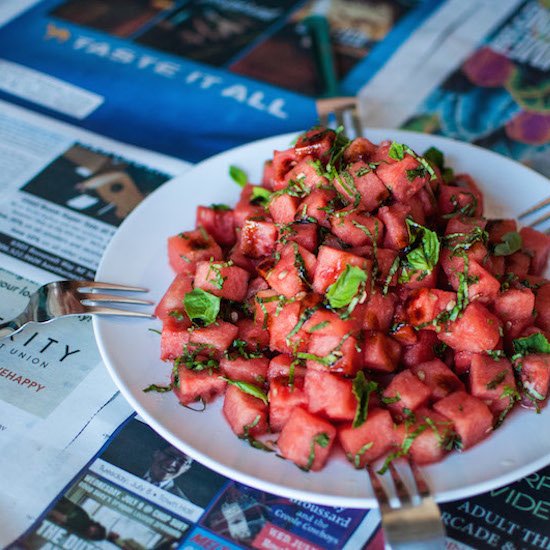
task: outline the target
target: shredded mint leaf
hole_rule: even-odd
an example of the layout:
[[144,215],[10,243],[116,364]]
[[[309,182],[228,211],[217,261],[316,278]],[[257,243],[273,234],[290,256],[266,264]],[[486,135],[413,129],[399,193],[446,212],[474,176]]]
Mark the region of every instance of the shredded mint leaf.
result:
[[264,404],[268,405],[268,398],[266,393],[256,386],[252,384],[242,381],[238,380],[234,380],[224,377],[220,377],[228,383],[235,386],[240,390],[245,393],[261,400]]
[[520,234],[516,232],[508,232],[502,236],[502,242],[496,245],[493,253],[497,256],[507,256],[512,254],[520,250],[522,246],[522,238]]
[[259,203],[263,205],[267,204],[272,195],[272,193],[267,189],[263,187],[259,186],[253,186],[250,201],[252,202]]
[[326,296],[331,307],[336,309],[347,306],[357,294],[362,284],[366,283],[367,277],[365,271],[356,266],[352,266],[348,264],[345,269],[338,278],[327,290]]
[[163,393],[168,392],[173,390],[173,385],[171,382],[171,384],[164,386],[159,385],[155,384],[152,384],[142,390],[144,393],[153,392]]
[[405,155],[406,150],[406,146],[395,141],[391,144],[388,155],[395,160],[403,160]]
[[322,447],[326,448],[330,442],[330,438],[326,432],[322,432],[315,435],[312,439],[310,446],[310,452],[306,466],[303,468],[305,471],[309,471],[315,459],[315,443]]
[[540,333],[536,333],[529,336],[520,338],[513,340],[513,346],[515,354],[514,359],[533,353],[550,353],[550,344],[544,334]]
[[185,294],[184,301],[184,307],[187,314],[192,321],[200,321],[206,326],[212,324],[216,319],[220,310],[220,298],[210,293],[199,288],[197,288]]
[[240,168],[236,166],[232,165],[229,168],[229,174],[232,179],[241,187],[245,187],[248,181],[248,178],[245,172]]
[[352,426],[356,428],[362,425],[367,420],[369,399],[372,392],[376,390],[378,386],[376,382],[367,380],[363,372],[359,371],[353,381],[352,392],[357,400],[357,406],[355,415]]

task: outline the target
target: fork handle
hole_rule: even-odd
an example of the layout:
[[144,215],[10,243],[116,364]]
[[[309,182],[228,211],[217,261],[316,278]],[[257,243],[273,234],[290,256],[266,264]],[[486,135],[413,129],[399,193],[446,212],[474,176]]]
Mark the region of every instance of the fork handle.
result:
[[21,329],[28,321],[28,319],[22,315],[19,316],[11,320],[4,322],[0,323],[0,340],[11,335]]

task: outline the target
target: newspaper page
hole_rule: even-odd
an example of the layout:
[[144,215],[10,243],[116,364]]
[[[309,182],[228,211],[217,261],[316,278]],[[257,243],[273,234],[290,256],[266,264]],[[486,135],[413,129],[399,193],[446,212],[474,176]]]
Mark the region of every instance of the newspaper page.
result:
[[[114,142],[2,102],[0,108],[0,320],[13,318],[23,310],[31,293],[42,283],[59,278],[92,279],[106,244],[130,209],[162,183],[189,167],[187,163]],[[118,425],[131,414],[131,409],[121,397],[103,365],[95,343],[90,316],[61,318],[54,323],[29,326],[19,333],[0,342],[0,438],[3,450],[0,461],[4,481],[0,495],[0,509],[11,499],[25,506],[18,518],[36,518],[73,475],[86,463]],[[0,544],[5,544],[24,528],[15,519],[1,529]],[[107,196],[102,189],[105,185],[120,192]]]
[[[12,148],[4,150],[4,165],[20,162],[20,170],[0,185],[1,315],[6,318],[22,306],[26,294],[40,282],[66,276],[83,276],[93,273],[107,239],[139,199],[190,165],[115,142],[14,107],[15,103],[98,132],[139,145],[192,161],[252,137],[250,127],[271,133],[293,129],[273,113],[286,112],[301,128],[311,124],[313,96],[320,90],[314,78],[295,84],[289,63],[286,81],[301,87],[284,96],[281,81],[268,82],[269,75],[255,74],[274,54],[281,56],[290,37],[300,36],[307,3],[277,14],[272,25],[250,25],[254,46],[216,63],[224,48],[203,48],[209,59],[188,60],[176,38],[166,47],[162,42],[176,29],[199,41],[205,11],[186,12],[178,5],[176,11],[162,12],[161,1],[133,18],[79,20],[79,1],[44,1],[1,33],[2,84],[0,113]],[[132,412],[111,383],[95,349],[89,319],[82,317],[26,331],[0,348],[1,439],[7,451],[0,458],[4,479],[9,480],[0,493],[0,511],[9,510],[10,525],[3,525],[0,544],[17,548],[337,548],[377,550],[384,546],[377,511],[329,508],[269,495],[223,478],[166,445],[148,426],[135,417],[120,425]],[[520,131],[526,113],[541,116],[544,131],[544,110],[536,111],[546,89],[540,77],[532,91],[525,85],[539,74],[526,69],[530,56],[543,68],[547,7],[543,1],[487,0],[473,3],[450,0],[443,2],[380,2],[373,18],[352,27],[353,13],[342,1],[330,20],[338,34],[337,51],[344,68],[339,85],[348,94],[360,89],[366,118],[370,126],[406,126],[487,144],[543,170],[548,139],[543,132],[527,139]],[[550,471],[548,467],[516,483],[470,499],[442,505],[449,536],[446,548],[549,548]],[[246,107],[232,122],[209,113],[220,125],[214,129],[201,118],[185,119],[189,125],[203,124],[190,149],[181,132],[183,113],[173,105],[181,103],[182,86],[191,105],[209,103]],[[134,89],[128,98],[110,97],[108,82],[98,89],[92,82],[93,70],[111,76],[125,64],[133,66],[130,75],[150,99],[160,82],[173,82],[157,95],[166,104],[166,113],[144,100]],[[118,173],[120,188],[127,191],[124,202],[100,193],[102,171]],[[489,83],[476,80],[476,63],[496,60],[500,77]],[[468,124],[481,114],[489,117],[492,136],[476,133]],[[81,235],[83,247],[58,232],[60,218]],[[124,101],[133,100],[144,112],[128,114],[122,125],[112,112],[126,113]],[[67,68],[84,66],[83,60],[93,60],[90,74],[67,75]],[[59,170],[69,182],[53,194],[51,183]],[[226,25],[233,18],[215,9],[215,17]],[[51,64],[57,54],[66,62],[62,71]],[[23,43],[27,32],[35,33],[29,50]],[[307,40],[293,41],[301,48],[308,52]],[[247,78],[265,80],[255,88]],[[50,53],[35,58],[36,47]],[[48,93],[36,94],[35,81]],[[71,379],[61,370],[71,364]],[[508,55],[513,71],[500,58]],[[41,235],[42,225],[55,233]],[[514,49],[512,43],[533,40]],[[152,129],[151,112],[158,114]],[[176,61],[186,69],[173,69]]]

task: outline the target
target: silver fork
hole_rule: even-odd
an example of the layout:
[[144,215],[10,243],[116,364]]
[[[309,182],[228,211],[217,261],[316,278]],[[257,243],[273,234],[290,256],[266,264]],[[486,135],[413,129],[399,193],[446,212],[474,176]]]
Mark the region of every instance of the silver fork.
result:
[[107,307],[103,303],[122,304],[150,305],[154,302],[129,296],[104,294],[94,291],[98,290],[139,292],[147,292],[147,289],[124,285],[90,281],[81,281],[63,280],[46,284],[37,289],[30,297],[29,302],[23,312],[11,320],[0,323],[0,338],[11,335],[20,330],[29,322],[44,323],[62,316],[88,314],[111,315],[146,318],[153,318],[152,314],[140,311]]
[[385,489],[377,473],[368,465],[367,469],[375,496],[379,504],[381,515],[386,547],[395,550],[436,550],[445,548],[445,532],[439,508],[431,494],[425,479],[416,465],[411,461],[406,461],[401,464],[409,464],[411,477],[414,482],[414,490],[410,491],[395,467],[391,462],[388,467],[394,490],[394,500],[398,500],[396,506],[392,506],[391,493]]
[[[546,209],[547,211],[535,219],[530,221],[527,225],[530,227],[535,228],[541,225],[550,220],[550,197],[548,197],[533,206],[520,214],[518,217],[519,220],[528,220],[533,215],[541,211]],[[550,235],[550,226],[542,232]]]

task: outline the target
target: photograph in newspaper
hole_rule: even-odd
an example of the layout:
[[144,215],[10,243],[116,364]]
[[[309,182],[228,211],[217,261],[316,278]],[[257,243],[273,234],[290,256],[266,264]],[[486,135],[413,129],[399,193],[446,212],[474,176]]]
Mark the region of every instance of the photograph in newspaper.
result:
[[147,549],[164,550],[177,547],[177,543],[190,526],[170,511],[158,507],[122,488],[91,473],[86,473],[59,498],[40,521],[24,536],[14,543],[10,548],[23,550],[54,548],[77,548],[83,550],[99,548],[106,549],[143,550]]
[[526,0],[513,13],[470,54],[468,58],[436,87],[403,125],[407,129],[440,134],[457,139],[471,142],[523,162],[546,175],[550,175],[550,87],[548,73],[550,66],[550,8],[548,4],[537,0]]
[[107,463],[128,474],[136,483],[131,486],[147,488],[149,494],[156,489],[174,496],[181,500],[186,501],[201,509],[205,508],[226,482],[226,478],[210,470],[164,440],[146,424],[137,419],[132,419],[121,429],[100,457],[105,468]]
[[284,548],[335,548],[342,548],[361,522],[370,511],[329,507],[288,499],[262,492],[244,485],[232,482],[209,510],[201,521],[201,526],[226,539],[243,545],[258,548],[280,548],[282,543]]

